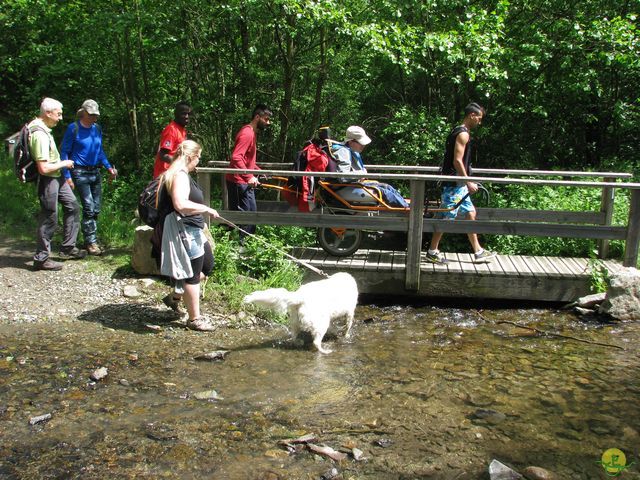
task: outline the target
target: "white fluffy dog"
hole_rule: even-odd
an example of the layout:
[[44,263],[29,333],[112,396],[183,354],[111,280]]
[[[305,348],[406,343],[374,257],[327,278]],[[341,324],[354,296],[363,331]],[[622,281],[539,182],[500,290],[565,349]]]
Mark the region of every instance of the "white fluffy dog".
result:
[[309,332],[312,336],[314,345],[320,353],[327,354],[332,352],[322,347],[322,340],[330,326],[331,322],[341,317],[346,317],[346,327],[345,338],[349,335],[352,326],[358,295],[357,285],[353,277],[347,273],[339,272],[326,279],[307,283],[294,292],[289,291],[283,288],[276,288],[253,292],[243,298],[244,303],[251,303],[268,308],[279,313],[288,313],[292,338],[297,338],[300,332]]

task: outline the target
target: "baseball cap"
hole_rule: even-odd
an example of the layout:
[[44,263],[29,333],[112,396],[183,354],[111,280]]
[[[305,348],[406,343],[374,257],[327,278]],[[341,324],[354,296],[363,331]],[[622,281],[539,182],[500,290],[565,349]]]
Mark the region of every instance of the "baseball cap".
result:
[[346,131],[345,143],[350,140],[354,140],[364,146],[370,144],[371,140],[366,134],[363,128],[359,126],[349,126]]
[[93,100],[89,99],[84,101],[80,109],[86,111],[88,114],[93,115],[100,115],[98,103]]

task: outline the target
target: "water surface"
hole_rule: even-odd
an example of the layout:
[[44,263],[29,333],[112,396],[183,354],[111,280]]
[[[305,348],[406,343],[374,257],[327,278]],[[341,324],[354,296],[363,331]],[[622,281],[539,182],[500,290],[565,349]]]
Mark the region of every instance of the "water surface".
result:
[[[326,342],[335,351],[327,357],[289,343],[284,328],[251,331],[223,330],[207,335],[165,325],[161,333],[146,332],[133,314],[106,324],[77,320],[61,324],[0,326],[0,479],[75,478],[82,479],[115,478],[318,479],[335,466],[344,479],[487,478],[487,466],[494,457],[519,469],[532,465],[545,468],[563,479],[606,479],[599,461],[604,450],[617,447],[625,452],[629,463],[638,459],[640,420],[639,328],[637,324],[600,325],[580,322],[567,312],[537,309],[483,310],[425,307],[358,307],[353,338]],[[278,441],[314,432],[320,443],[348,453],[355,447],[363,452],[364,460],[357,461],[351,456],[338,463],[304,449],[290,454]],[[497,321],[505,320],[589,340],[623,346],[622,350],[544,336]],[[219,349],[231,350],[223,362],[196,362],[193,356]],[[107,367],[110,375],[96,384],[88,379],[93,369]],[[621,475],[622,479],[639,479],[637,463]],[[214,390],[218,400],[198,400],[194,394]],[[30,426],[29,419],[50,412],[51,420]]]

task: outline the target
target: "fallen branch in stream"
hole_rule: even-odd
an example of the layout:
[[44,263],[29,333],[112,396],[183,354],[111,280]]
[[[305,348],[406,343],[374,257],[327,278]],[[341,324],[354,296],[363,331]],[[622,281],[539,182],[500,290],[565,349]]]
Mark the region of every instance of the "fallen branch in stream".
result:
[[592,341],[572,336],[560,334],[543,330],[533,327],[526,326],[512,321],[502,320],[496,322],[489,320],[485,317],[478,311],[474,310],[475,313],[482,319],[487,322],[495,324],[508,324],[524,329],[528,330],[533,331],[542,335],[548,336],[552,336],[576,341],[589,344],[613,348],[619,349],[625,351],[624,347],[612,344]]
[[322,430],[322,434],[340,434],[344,433],[351,434],[369,434],[371,433],[379,435],[387,435],[391,433],[385,430],[373,429],[333,429],[331,430]]

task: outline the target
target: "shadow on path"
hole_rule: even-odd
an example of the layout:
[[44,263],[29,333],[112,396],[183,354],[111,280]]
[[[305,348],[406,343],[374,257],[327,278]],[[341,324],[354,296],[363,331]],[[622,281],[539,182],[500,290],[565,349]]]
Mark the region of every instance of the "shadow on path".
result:
[[1,242],[0,251],[0,268],[12,268],[33,271],[33,257],[35,244],[36,243],[18,239],[0,238]]
[[162,327],[167,326],[179,327],[178,321],[182,317],[169,309],[158,310],[153,304],[131,304],[127,303],[121,304],[116,304],[112,303],[103,305],[91,310],[81,313],[77,318],[82,321],[98,323],[110,328],[130,331],[136,333],[158,333],[146,326],[148,324]]

